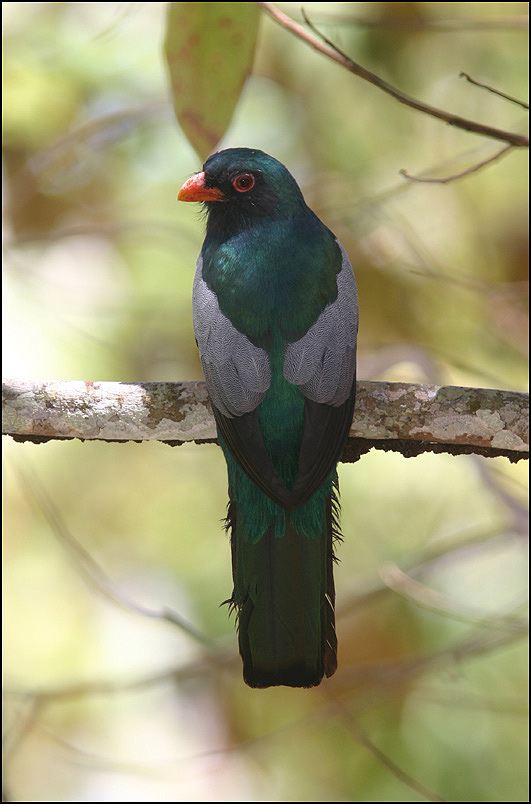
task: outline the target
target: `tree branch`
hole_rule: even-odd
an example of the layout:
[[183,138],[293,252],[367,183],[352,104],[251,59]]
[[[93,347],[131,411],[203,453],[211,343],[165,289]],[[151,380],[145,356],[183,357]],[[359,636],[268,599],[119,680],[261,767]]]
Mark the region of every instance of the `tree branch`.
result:
[[[216,430],[205,382],[163,382],[141,383],[5,380],[3,384],[3,413],[2,432],[19,441],[46,441],[52,439],[72,439],[114,441],[161,441],[174,446],[189,441],[200,443],[216,441]],[[372,448],[398,451],[408,457],[428,451],[456,454],[475,453],[489,457],[506,456],[513,462],[528,457],[528,394],[491,389],[381,382],[358,382],[354,420],[342,460],[352,462]]]
[[436,33],[458,32],[493,31],[506,30],[526,33],[529,29],[529,15],[500,15],[486,19],[470,17],[430,19],[423,17],[406,18],[398,16],[372,17],[365,17],[360,15],[335,13],[318,12],[312,16],[318,17],[320,24],[333,24],[352,25],[369,28],[399,30],[408,32],[413,31]]
[[503,141],[519,147],[529,147],[529,137],[523,135],[494,128],[453,114],[421,102],[405,94],[351,59],[323,34],[317,30],[303,12],[307,24],[322,41],[311,35],[301,26],[270,3],[266,2],[255,3],[272,17],[276,22],[315,49],[359,77],[378,87],[401,103],[445,122],[453,126],[473,133]]
[[430,177],[417,177],[410,175],[404,168],[399,171],[400,175],[410,182],[425,183],[447,184],[472,174],[492,163],[500,158],[514,147],[510,144],[503,146],[499,151],[485,159],[459,172],[442,178]]
[[357,718],[351,714],[347,707],[340,700],[336,699],[333,704],[345,724],[348,731],[357,742],[369,751],[376,760],[394,776],[423,799],[434,802],[444,802],[447,800],[407,772],[373,742],[365,731],[360,725]]
[[489,92],[501,98],[517,105],[528,111],[529,109],[529,104],[500,91],[484,83],[478,81],[465,72],[461,72],[458,78],[465,78],[470,83],[477,87],[485,89]]

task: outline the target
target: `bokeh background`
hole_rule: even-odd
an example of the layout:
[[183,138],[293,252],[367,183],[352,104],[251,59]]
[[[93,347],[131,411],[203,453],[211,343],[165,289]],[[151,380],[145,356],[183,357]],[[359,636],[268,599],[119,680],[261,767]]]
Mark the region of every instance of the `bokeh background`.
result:
[[[4,660],[7,799],[34,801],[423,801],[527,801],[526,494],[526,468],[503,459],[425,455],[414,459],[373,451],[355,465],[340,465],[344,538],[336,571],[339,671],[316,690],[250,690],[243,684],[233,621],[221,604],[231,593],[229,546],[221,525],[226,503],[225,463],[217,446],[59,442],[20,445],[7,438],[4,445]],[[194,205],[176,204],[177,188],[202,164],[175,120],[162,51],[166,3],[10,3],[4,3],[3,175],[4,193],[4,377],[128,381],[201,379],[191,321],[191,286],[204,226]],[[360,377],[527,390],[527,154],[521,148],[467,178],[445,184],[409,183],[398,173],[446,177],[488,158],[503,145],[450,127],[404,107],[329,61],[263,17],[253,70],[221,146],[260,147],[285,163],[298,180],[309,204],[341,239],[354,265],[360,293]],[[527,94],[527,3],[307,3],[304,8],[315,24],[359,62],[408,93],[438,107],[508,130],[524,131],[526,110],[458,79],[460,71],[525,101]],[[163,617],[168,608],[190,625],[191,633]],[[402,595],[392,590],[398,567],[407,574]],[[280,8],[300,20],[300,5],[283,2]]]

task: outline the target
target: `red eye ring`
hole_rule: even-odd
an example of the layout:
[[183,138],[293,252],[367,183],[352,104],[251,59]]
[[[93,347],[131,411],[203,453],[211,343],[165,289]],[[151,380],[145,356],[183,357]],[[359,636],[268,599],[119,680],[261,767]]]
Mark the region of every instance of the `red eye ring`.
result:
[[255,183],[255,179],[253,174],[249,173],[243,173],[238,175],[233,179],[232,183],[234,187],[237,191],[242,193],[247,192],[252,189]]

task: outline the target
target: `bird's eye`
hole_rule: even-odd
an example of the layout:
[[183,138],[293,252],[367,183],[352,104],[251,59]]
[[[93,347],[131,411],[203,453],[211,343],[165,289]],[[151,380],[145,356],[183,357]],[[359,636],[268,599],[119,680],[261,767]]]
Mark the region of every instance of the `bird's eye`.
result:
[[242,193],[247,192],[252,189],[255,183],[255,179],[253,174],[248,173],[244,173],[238,175],[234,178],[232,183],[234,187],[237,191]]

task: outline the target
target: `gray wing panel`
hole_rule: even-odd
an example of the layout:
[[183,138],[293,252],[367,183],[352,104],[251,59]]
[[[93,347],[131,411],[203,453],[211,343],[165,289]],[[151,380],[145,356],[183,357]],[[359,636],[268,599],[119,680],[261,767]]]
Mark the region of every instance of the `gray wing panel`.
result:
[[197,263],[197,268],[194,281],[192,302],[194,330],[207,387],[213,403],[222,414],[228,417],[240,416],[254,410],[263,399],[270,384],[271,375],[269,356],[267,351],[253,345],[247,337],[236,329],[220,309],[217,298],[204,281],[202,277],[202,260],[200,256]]
[[295,342],[286,344],[283,367],[284,375],[289,382],[300,386],[304,396],[315,402],[339,407],[349,396],[355,374],[356,356],[356,344],[358,324],[358,303],[356,285],[351,264],[341,244],[337,241],[342,253],[342,267],[337,276],[338,295],[336,301],[326,306],[317,320],[302,338]]

